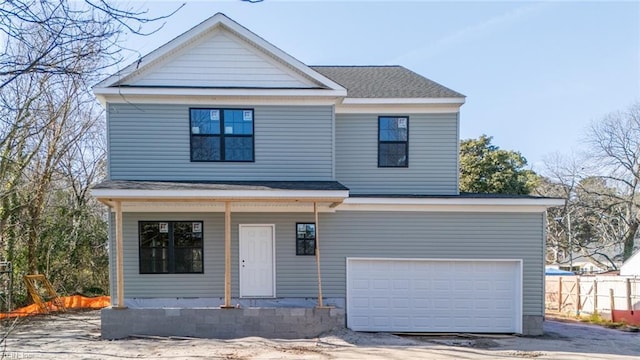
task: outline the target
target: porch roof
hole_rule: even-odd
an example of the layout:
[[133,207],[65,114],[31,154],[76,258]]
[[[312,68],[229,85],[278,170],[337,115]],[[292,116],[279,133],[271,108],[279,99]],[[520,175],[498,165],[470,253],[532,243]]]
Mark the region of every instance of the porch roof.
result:
[[152,201],[156,200],[165,201],[269,201],[317,201],[339,203],[349,196],[348,188],[336,181],[166,181],[108,180],[93,186],[92,195],[102,202],[109,204],[114,200],[125,201]]
[[349,190],[345,186],[336,181],[168,181],[112,180],[106,180],[94,186],[94,189],[129,190],[303,190],[328,190],[332,191]]

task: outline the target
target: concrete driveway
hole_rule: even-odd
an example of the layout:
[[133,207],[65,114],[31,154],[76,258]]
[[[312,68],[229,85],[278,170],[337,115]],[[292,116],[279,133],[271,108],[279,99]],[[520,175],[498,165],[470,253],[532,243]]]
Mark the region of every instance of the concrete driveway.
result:
[[539,337],[461,335],[457,336],[401,336],[377,333],[358,333],[343,329],[335,331],[316,339],[278,340],[253,337],[230,340],[200,339],[139,338],[111,341],[101,340],[99,334],[99,312],[93,311],[43,317],[22,321],[12,326],[5,323],[2,328],[3,334],[7,335],[3,345],[5,358],[14,359],[245,359],[467,359],[511,359],[526,358],[551,359],[638,359],[640,355],[640,333],[631,333],[584,324],[549,321],[545,323],[546,335]]

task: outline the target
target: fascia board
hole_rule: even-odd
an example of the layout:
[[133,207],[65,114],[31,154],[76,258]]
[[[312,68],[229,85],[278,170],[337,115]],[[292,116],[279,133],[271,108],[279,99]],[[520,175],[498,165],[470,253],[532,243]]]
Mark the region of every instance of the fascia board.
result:
[[[225,202],[181,202],[177,201],[157,202],[131,201],[122,203],[122,208],[124,212],[149,212],[156,213],[179,212],[225,212]],[[231,211],[235,213],[240,212],[267,212],[271,213],[304,212],[313,212],[313,204],[304,201],[296,202],[262,202],[259,201],[255,202],[233,202],[231,205]],[[327,213],[335,213],[335,207],[331,207],[331,203],[318,203],[318,212]]]
[[351,98],[347,97],[342,102],[342,104],[367,105],[377,105],[400,104],[459,104],[461,105],[465,103],[465,97],[453,98]]
[[259,106],[281,105],[288,106],[334,106],[337,100],[337,97],[325,96],[298,96],[292,97],[283,96],[277,97],[255,96],[188,96],[166,95],[101,95],[97,98],[105,108],[107,103],[114,104],[163,104],[188,105],[209,107],[212,106],[248,106],[252,107]]
[[300,199],[343,199],[348,197],[349,192],[346,190],[336,190],[334,191],[322,190],[240,190],[236,191],[232,190],[139,190],[117,189],[92,189],[91,194],[95,197],[101,199],[117,199],[121,200],[130,199],[172,199],[176,200],[185,199],[217,199],[221,200],[228,199],[246,199],[250,200],[269,199],[289,199],[293,200]]
[[351,104],[337,103],[335,109],[336,114],[424,114],[447,113],[459,113],[461,104]]
[[97,98],[105,108],[107,103],[114,104],[160,104],[167,105],[171,104],[178,105],[185,105],[209,107],[214,106],[250,106],[248,107],[281,105],[286,106],[334,106],[336,102],[336,97],[306,97],[302,96],[292,97],[283,97],[231,96],[182,96],[168,95],[158,96],[130,95],[126,96],[116,95],[101,95]]
[[428,212],[500,212],[541,213],[547,210],[547,208],[564,204],[563,199],[549,199],[545,198],[537,199],[492,199],[478,198],[474,199],[464,198],[360,198],[346,198],[344,202],[337,207],[337,211],[405,211]]
[[549,207],[538,205],[534,206],[508,205],[423,205],[365,205],[343,204],[336,206],[336,211],[356,211],[377,212],[381,211],[386,212],[457,212],[480,213],[543,213]]
[[346,90],[322,89],[280,89],[276,88],[262,89],[258,88],[254,89],[238,88],[190,88],[156,87],[152,88],[146,87],[100,87],[94,88],[94,92],[97,96],[116,95],[124,96],[129,95],[152,95],[187,96],[263,96],[267,97],[290,96],[294,97],[299,96],[316,96],[341,97],[346,95]]
[[554,198],[464,198],[460,197],[456,198],[449,198],[445,197],[439,198],[435,197],[431,198],[398,198],[390,197],[386,198],[382,197],[351,197],[345,200],[344,204],[365,205],[441,205],[478,206],[546,206],[548,207],[564,205],[564,199]]

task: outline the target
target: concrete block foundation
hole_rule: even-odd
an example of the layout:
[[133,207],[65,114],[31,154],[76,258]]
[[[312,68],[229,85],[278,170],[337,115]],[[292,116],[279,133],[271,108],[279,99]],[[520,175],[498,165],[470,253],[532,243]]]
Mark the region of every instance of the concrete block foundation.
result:
[[[311,338],[336,328],[344,328],[346,324],[345,308],[338,308],[268,307],[256,307],[228,309],[212,308],[170,308],[130,308],[120,309],[106,308],[101,311],[102,335],[103,339],[119,339],[134,335],[179,336],[226,339],[253,336],[288,339],[299,338]],[[529,336],[543,335],[544,316],[524,315],[522,334]]]
[[102,335],[103,339],[119,339],[134,335],[179,336],[226,339],[253,336],[288,339],[297,338],[309,338],[317,336],[332,329],[345,327],[345,309],[333,308],[249,308],[229,309],[207,308],[128,308],[122,309],[106,308],[101,311]]
[[522,334],[528,336],[540,336],[544,334],[543,324],[544,320],[544,316],[527,315],[523,315],[523,328]]

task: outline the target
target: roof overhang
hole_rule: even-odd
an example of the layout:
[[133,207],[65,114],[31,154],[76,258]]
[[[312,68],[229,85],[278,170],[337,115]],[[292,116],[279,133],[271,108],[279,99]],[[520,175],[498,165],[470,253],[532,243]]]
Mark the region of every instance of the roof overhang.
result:
[[278,102],[293,103],[301,102],[305,103],[334,105],[346,94],[346,90],[324,89],[308,89],[260,88],[186,88],[164,87],[128,87],[119,87],[94,88],[94,92],[100,103],[104,106],[108,103],[128,103],[132,102],[189,104],[201,102],[211,104],[215,102],[227,104],[238,103],[258,105],[263,104],[273,104]]
[[342,199],[348,197],[348,190],[336,190],[332,191],[328,190],[133,190],[111,189],[94,189],[91,194],[99,200],[106,199],[128,200],[143,201],[165,201],[176,200],[180,201],[189,200],[216,201],[308,201]]
[[184,208],[194,211],[202,211],[207,208],[212,211],[223,210],[224,203],[244,203],[244,205],[235,205],[236,208],[248,211],[266,207],[263,211],[275,210],[275,207],[293,210],[291,206],[309,208],[305,205],[316,203],[332,209],[344,201],[349,195],[348,189],[336,182],[229,182],[223,183],[199,182],[164,182],[142,181],[107,181],[93,188],[91,194],[101,202],[113,208],[117,201],[124,205],[124,211],[171,211]]
[[351,98],[347,97],[341,102],[344,104],[357,104],[361,105],[368,104],[456,104],[461,105],[465,103],[465,97],[453,98]]
[[233,212],[288,212],[311,211],[315,202],[323,211],[396,211],[421,212],[490,212],[501,213],[510,212],[533,213],[544,213],[548,207],[564,205],[564,199],[555,198],[507,196],[480,194],[467,194],[444,196],[421,196],[417,195],[375,196],[357,195],[350,197],[348,189],[337,181],[262,181],[200,182],[179,182],[119,180],[104,182],[95,186],[91,192],[98,200],[113,208],[118,201],[126,212],[186,212],[213,212],[224,211],[225,203],[231,203]]
[[428,113],[456,113],[460,111],[460,107],[465,103],[465,97],[453,98],[352,98],[346,97],[340,103],[336,104],[335,110],[336,114],[359,114],[363,113],[380,114],[389,114],[391,113],[400,114],[415,113],[413,114]]
[[540,213],[544,212],[550,207],[564,205],[564,199],[525,197],[504,197],[500,198],[480,197],[448,196],[438,197],[361,197],[349,197],[336,210],[343,211],[412,211],[435,212],[531,212]]

